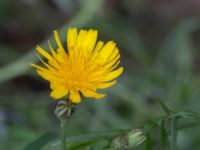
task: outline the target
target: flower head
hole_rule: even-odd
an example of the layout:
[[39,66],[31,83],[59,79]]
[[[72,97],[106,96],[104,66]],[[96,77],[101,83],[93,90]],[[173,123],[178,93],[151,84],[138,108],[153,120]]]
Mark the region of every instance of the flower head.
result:
[[65,96],[69,95],[69,100],[73,103],[79,103],[81,100],[80,94],[84,95],[85,97],[89,97],[99,99],[105,96],[104,94],[97,93],[97,90],[107,88],[117,83],[115,79],[123,72],[123,67],[117,68],[120,62],[120,56],[119,51],[114,42],[110,41],[105,44],[101,41],[97,41],[97,31],[92,29],[88,30],[82,30],[78,33],[76,28],[69,28],[67,34],[67,45],[68,51],[65,51],[60,39],[57,31],[54,31],[54,36],[58,47],[55,51],[49,41],[49,48],[51,53],[46,52],[44,49],[37,45],[37,50],[42,56],[46,58],[46,62],[44,61],[38,56],[40,60],[44,65],[44,67],[39,66],[35,64],[30,64],[36,68],[39,75],[50,82],[50,88],[52,89],[51,96],[55,99],[59,99]]

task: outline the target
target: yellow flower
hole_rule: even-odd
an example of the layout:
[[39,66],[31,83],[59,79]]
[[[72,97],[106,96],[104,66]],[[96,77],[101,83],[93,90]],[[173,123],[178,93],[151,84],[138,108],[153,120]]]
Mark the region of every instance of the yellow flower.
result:
[[73,103],[79,103],[81,100],[80,93],[86,97],[90,97],[92,98],[99,99],[105,96],[104,94],[97,93],[97,90],[107,88],[117,83],[115,79],[124,71],[122,67],[116,69],[120,62],[120,56],[119,51],[114,42],[110,41],[105,44],[101,41],[99,41],[96,44],[98,31],[94,30],[82,30],[78,33],[76,28],[69,28],[67,35],[67,44],[68,52],[66,52],[61,42],[57,31],[54,31],[54,35],[58,48],[54,50],[49,41],[49,46],[51,54],[47,52],[39,46],[37,46],[37,50],[42,56],[46,58],[47,62],[43,61],[39,56],[40,61],[44,64],[45,67],[37,66],[39,65],[31,64],[31,65],[36,68],[39,75],[50,82],[50,86],[52,90],[51,95],[54,99],[59,99],[69,94],[69,100]]

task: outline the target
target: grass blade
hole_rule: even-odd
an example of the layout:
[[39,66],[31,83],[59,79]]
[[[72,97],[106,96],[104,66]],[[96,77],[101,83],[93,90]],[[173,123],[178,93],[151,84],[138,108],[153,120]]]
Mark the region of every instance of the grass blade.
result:
[[177,127],[178,117],[174,117],[176,118],[172,118],[171,125],[171,139],[170,143],[171,141],[170,150],[176,150],[176,146],[177,134]]
[[57,135],[54,133],[50,132],[48,133],[47,133],[43,135],[34,141],[28,144],[23,150],[41,150],[42,147],[47,143],[56,138],[57,138]]

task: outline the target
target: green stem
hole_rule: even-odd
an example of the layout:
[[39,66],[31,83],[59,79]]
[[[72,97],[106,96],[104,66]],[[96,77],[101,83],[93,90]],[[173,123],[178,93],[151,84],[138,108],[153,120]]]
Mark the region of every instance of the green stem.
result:
[[177,134],[177,124],[178,118],[176,117],[174,118],[172,118],[171,125],[171,141],[170,150],[176,150],[176,146]]
[[64,121],[61,121],[61,150],[67,150],[66,136],[66,120],[62,120]]
[[170,115],[171,113],[170,109],[164,104],[160,98],[156,96],[152,96],[153,100],[160,105],[163,110],[164,110],[167,115]]

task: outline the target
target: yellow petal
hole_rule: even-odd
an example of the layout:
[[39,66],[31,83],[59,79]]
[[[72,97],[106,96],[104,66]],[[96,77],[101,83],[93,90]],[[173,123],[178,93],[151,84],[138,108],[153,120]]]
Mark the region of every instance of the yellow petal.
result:
[[80,95],[78,91],[70,90],[70,95],[69,99],[74,103],[80,103],[81,101]]
[[57,62],[62,63],[66,60],[66,57],[64,57],[68,55],[63,55],[60,53],[59,52],[56,56],[56,58]]
[[51,72],[47,71],[45,71],[37,70],[38,74],[44,78],[45,79],[49,81],[53,80],[51,79],[55,79],[57,78],[53,75],[52,74]]
[[[111,61],[106,63],[104,66],[107,70],[108,69],[112,67],[112,68],[116,68],[120,62],[119,59],[119,57],[117,57]],[[110,69],[110,71],[111,71],[111,70]]]
[[51,93],[51,97],[53,97],[55,99],[59,99],[67,95],[68,93],[68,89],[61,87],[54,89]]
[[120,68],[114,71],[108,73],[102,80],[102,82],[106,82],[114,79],[118,77],[123,71],[123,67],[120,67]]
[[80,31],[77,38],[77,43],[76,47],[77,49],[81,49],[85,38],[87,34],[87,31],[85,30],[80,30]]
[[93,55],[91,61],[96,62],[97,59],[99,55],[99,52],[103,46],[104,43],[101,41],[99,41],[96,46],[94,50],[93,51]]
[[51,52],[52,56],[54,59],[47,62],[49,63],[49,64],[53,66],[58,68],[59,66],[58,55],[54,49],[53,48],[49,40],[48,42],[49,48]]
[[[52,74],[52,75],[55,74],[53,75],[57,74],[58,71],[57,70],[55,67],[56,66],[52,66],[55,65],[51,63],[51,65],[48,64],[43,61],[39,55],[38,56],[39,59],[48,69],[49,70],[45,69],[46,70],[43,69],[42,71],[48,72]],[[41,70],[41,69],[40,68],[40,70]]]
[[35,68],[39,70],[45,71],[49,71],[47,69],[42,67],[32,63],[30,65]]
[[39,55],[37,55],[38,58],[42,63],[43,64],[49,69],[52,68],[49,64],[45,63]]
[[97,93],[94,98],[99,99],[101,99],[105,97],[106,95],[105,94],[101,94]]
[[72,49],[71,48],[76,46],[77,38],[78,34],[76,28],[69,28],[67,34],[67,43],[68,49]]
[[56,54],[57,55],[50,42],[49,40],[48,43],[51,53],[52,54],[54,58],[56,58]]
[[117,57],[120,58],[119,52],[118,48],[115,47],[113,51],[110,56],[109,55],[108,61],[111,61]]
[[58,46],[58,53],[63,54],[61,55],[66,55],[66,53],[62,44],[59,36],[57,30],[54,31],[54,36],[57,44]]
[[109,42],[105,44],[105,45],[101,50],[99,53],[99,56],[97,56],[101,59],[99,60],[105,62],[109,57],[112,53],[116,45],[113,41],[109,41]]
[[56,79],[57,80],[51,80],[50,84],[50,88],[53,90],[56,89],[60,89],[58,88],[63,87],[64,89],[62,82],[61,84],[60,80]]
[[58,86],[58,85],[56,81],[51,81],[50,84],[50,88],[53,90],[59,87]]
[[113,81],[105,83],[100,83],[98,86],[99,89],[104,89],[109,87],[115,84],[116,82],[116,80]]
[[37,68],[35,69],[39,69],[37,71],[39,75],[41,75],[44,79],[49,80],[53,78],[55,78],[57,71],[52,68],[49,69],[51,70],[47,70],[47,69],[34,64],[31,64],[31,66]]
[[106,68],[102,68],[102,69],[97,70],[93,72],[90,74],[89,73],[89,77],[90,81],[95,81],[103,78],[103,76],[106,72],[107,71]]
[[81,91],[85,97],[90,97],[98,99],[105,97],[105,94],[101,94],[90,90],[83,90]]
[[36,49],[39,53],[49,60],[52,60],[53,59],[52,56],[39,46],[37,46]]
[[103,46],[104,43],[102,41],[98,41],[98,42],[93,52],[93,53],[97,53]]
[[120,63],[119,59],[114,65],[109,68],[108,67],[108,72],[110,72],[114,70]]
[[85,51],[87,51],[87,53],[91,53],[93,50],[96,43],[97,37],[98,32],[95,30],[89,30],[87,33],[86,37],[85,38],[82,46]]

